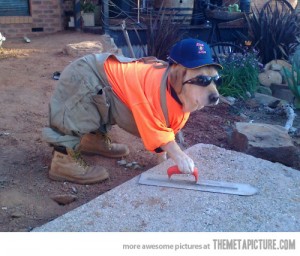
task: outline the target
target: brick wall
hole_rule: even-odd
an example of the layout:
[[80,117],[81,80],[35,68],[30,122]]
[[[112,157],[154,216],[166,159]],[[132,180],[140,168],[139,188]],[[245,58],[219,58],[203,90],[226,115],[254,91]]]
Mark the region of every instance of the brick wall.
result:
[[0,16],[0,32],[8,38],[24,37],[25,36],[32,37],[36,35],[54,33],[63,30],[64,15],[63,6],[64,2],[68,2],[65,0],[30,0],[30,4],[31,16],[22,16],[20,17],[16,16],[12,17],[8,16]]

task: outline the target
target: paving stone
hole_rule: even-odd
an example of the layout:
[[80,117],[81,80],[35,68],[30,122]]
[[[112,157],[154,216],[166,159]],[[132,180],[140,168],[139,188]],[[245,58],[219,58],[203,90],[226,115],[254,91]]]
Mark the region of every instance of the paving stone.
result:
[[[186,150],[187,154],[193,158],[199,170],[200,178],[250,184],[258,189],[258,194],[251,196],[240,196],[178,189],[139,185],[136,177],[109,191],[91,201],[40,227],[35,228],[32,232],[61,232],[68,231],[85,232],[117,232],[124,231],[135,232],[170,231],[205,232],[209,231],[220,232],[251,232],[300,231],[300,171],[275,163],[238,152],[227,150],[212,145],[198,144]],[[175,164],[170,159],[147,171],[148,173],[165,174],[168,167]]]

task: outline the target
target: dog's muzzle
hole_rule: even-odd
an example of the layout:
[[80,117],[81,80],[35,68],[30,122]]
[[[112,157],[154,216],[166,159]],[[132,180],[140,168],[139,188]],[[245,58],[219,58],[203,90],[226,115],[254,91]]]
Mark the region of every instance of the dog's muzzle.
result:
[[214,104],[214,105],[218,104],[219,100],[219,94],[215,93],[213,93],[209,95],[209,102],[210,104]]

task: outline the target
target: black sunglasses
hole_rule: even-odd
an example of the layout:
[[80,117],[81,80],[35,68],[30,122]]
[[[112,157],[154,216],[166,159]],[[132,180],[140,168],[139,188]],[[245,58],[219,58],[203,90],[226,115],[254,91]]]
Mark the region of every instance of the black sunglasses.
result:
[[220,86],[222,82],[221,76],[218,75],[214,76],[208,76],[200,75],[196,77],[188,80],[183,83],[183,85],[187,83],[196,84],[194,85],[202,86],[206,87],[206,86],[210,85],[210,84],[213,80],[217,86]]

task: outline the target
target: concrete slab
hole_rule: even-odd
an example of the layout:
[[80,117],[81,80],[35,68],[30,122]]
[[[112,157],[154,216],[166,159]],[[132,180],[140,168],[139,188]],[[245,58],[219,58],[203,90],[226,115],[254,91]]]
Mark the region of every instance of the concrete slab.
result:
[[[241,153],[227,150],[212,145],[198,144],[186,150],[188,154],[193,158],[200,172],[200,178],[233,182],[248,183],[258,188],[259,192],[253,196],[241,196],[168,188],[139,185],[137,177],[100,196],[86,204],[44,225],[33,230],[33,232],[61,232],[65,231],[114,232],[126,231],[130,232],[149,231],[192,231],[201,232],[212,231],[237,232],[242,231],[246,232],[255,231],[259,232],[266,231],[300,231],[300,171],[285,166],[277,163],[273,163]],[[169,166],[174,165],[173,160],[169,160],[147,171],[151,173],[163,174]]]

